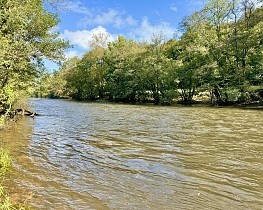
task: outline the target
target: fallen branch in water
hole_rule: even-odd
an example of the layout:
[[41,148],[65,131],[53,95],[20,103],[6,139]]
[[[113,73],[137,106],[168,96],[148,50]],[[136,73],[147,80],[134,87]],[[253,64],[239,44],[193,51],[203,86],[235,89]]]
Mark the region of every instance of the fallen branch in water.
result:
[[18,109],[14,112],[17,114],[29,116],[34,117],[35,116],[39,116],[39,114],[35,112],[33,112],[29,110],[23,109]]

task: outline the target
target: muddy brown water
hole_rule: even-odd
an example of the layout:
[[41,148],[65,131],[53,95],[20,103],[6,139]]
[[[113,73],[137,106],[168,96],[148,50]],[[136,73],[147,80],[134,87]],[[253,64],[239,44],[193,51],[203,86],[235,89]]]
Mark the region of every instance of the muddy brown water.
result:
[[33,193],[30,204],[37,209],[145,209],[153,210],[170,209],[263,209],[263,111],[231,108],[193,107],[172,107],[150,106],[103,103],[87,103],[64,100],[32,99],[29,102],[31,109],[42,114],[34,118],[22,117],[14,127],[0,132],[0,145],[9,148],[14,159],[12,172],[10,178],[14,188]]

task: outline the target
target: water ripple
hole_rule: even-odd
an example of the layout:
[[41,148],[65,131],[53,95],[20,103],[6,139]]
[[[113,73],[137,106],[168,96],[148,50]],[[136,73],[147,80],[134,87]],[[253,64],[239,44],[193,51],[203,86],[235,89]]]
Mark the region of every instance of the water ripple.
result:
[[[71,101],[39,99],[30,101],[34,110],[41,113],[41,117],[21,121],[17,130],[12,135],[25,140],[16,143],[13,149],[17,156],[14,178],[18,184],[31,190],[36,194],[32,201],[33,205],[40,209],[167,209],[261,209],[263,205],[263,151],[262,140],[263,114],[260,110],[222,109],[206,107],[167,107],[128,105],[104,103],[83,103]],[[7,132],[2,138],[9,144],[13,139]],[[31,124],[31,130],[27,128]]]

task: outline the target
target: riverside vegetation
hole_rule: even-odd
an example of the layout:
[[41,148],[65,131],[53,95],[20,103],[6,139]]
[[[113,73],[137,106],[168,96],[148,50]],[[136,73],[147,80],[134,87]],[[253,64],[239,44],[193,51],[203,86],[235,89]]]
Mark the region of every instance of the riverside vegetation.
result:
[[23,203],[13,203],[10,198],[7,191],[8,191],[4,185],[2,184],[5,177],[8,172],[10,171],[11,167],[11,158],[8,151],[4,150],[5,149],[0,148],[0,209],[3,210],[12,210],[17,209],[22,210],[31,209]]
[[10,201],[10,199],[7,194],[5,188],[2,184],[3,178],[8,171],[10,170],[11,166],[11,159],[8,152],[2,149],[0,149],[0,209],[13,209],[12,206],[13,206]]
[[64,51],[70,44],[59,38],[59,32],[52,29],[59,23],[58,15],[46,10],[47,6],[61,1],[41,0],[26,0],[23,5],[19,0],[0,0],[0,45],[1,49],[0,56],[0,114],[5,115],[10,115],[18,108],[16,104],[22,95],[30,94],[38,97],[71,98],[82,100],[90,100],[107,99],[112,101],[133,102],[152,102],[164,104],[171,104],[175,100],[185,103],[191,103],[195,96],[202,94],[210,98],[210,102],[215,105],[224,105],[245,103],[262,102],[263,88],[263,13],[262,0],[207,0],[203,9],[182,20],[179,35],[169,40],[164,40],[165,34],[155,34],[150,42],[140,42],[120,36],[114,41],[108,42],[109,35],[103,33],[94,35],[92,40],[88,43],[90,50],[80,58],[75,57],[65,61],[59,70],[51,74],[44,70],[43,59],[49,59],[60,63],[63,59]]
[[[108,43],[108,34],[97,34],[89,44],[91,50],[80,58],[74,57],[64,62],[60,69],[52,74],[45,72],[43,59],[49,59],[59,63],[63,60],[65,49],[69,47],[69,43],[59,38],[59,32],[54,30],[59,22],[58,15],[47,10],[51,4],[61,1],[47,0],[20,0],[0,0],[0,123],[4,122],[7,116],[13,116],[16,109],[20,108],[25,95],[32,94],[39,97],[70,98],[82,100],[93,100],[106,99],[114,101],[131,102],[152,102],[164,104],[172,104],[175,98],[183,103],[192,102],[194,97],[199,94],[207,94],[212,104],[217,105],[227,105],[235,103],[245,103],[262,102],[263,94],[263,11],[262,0],[207,0],[203,9],[182,20],[179,35],[173,39],[165,40],[165,34],[155,34],[150,42],[141,42],[119,36],[117,40]],[[11,204],[2,184],[0,190],[0,209],[10,209],[19,208]],[[10,166],[10,158],[4,150],[0,150],[0,172],[2,177]]]
[[140,42],[120,36],[116,40],[107,44],[108,34],[95,34],[89,44],[90,50],[80,58],[75,57],[64,62],[60,69],[52,74],[44,72],[35,85],[34,96],[39,97],[62,98],[72,98],[80,100],[94,100],[105,99],[122,102],[154,102],[160,104],[172,104],[174,100],[184,103],[191,103],[196,96],[204,95],[212,105],[224,105],[258,103],[262,102],[263,92],[263,12],[262,1],[248,0],[208,0],[201,11],[196,12],[182,20],[179,35],[172,40],[164,40],[165,34],[155,34],[150,42]]
[[21,4],[21,0],[0,0],[0,46],[1,50],[0,55],[0,114],[7,116],[12,115],[18,103],[17,102],[21,100],[22,96],[27,94],[30,87],[34,81],[44,70],[43,59],[49,59],[58,62],[63,59],[64,53],[64,49],[70,45],[59,37],[59,32],[55,31],[54,28],[59,22],[58,16],[51,12],[47,11],[47,9],[51,3],[55,3],[57,1],[49,0],[23,0]]
[[[16,109],[22,108],[30,87],[34,81],[43,71],[43,59],[49,59],[58,62],[62,60],[64,55],[64,50],[70,45],[59,37],[59,32],[52,29],[59,23],[58,16],[46,9],[60,1],[48,0],[0,0],[0,83],[0,129],[2,129],[7,118],[13,117],[16,113]],[[7,151],[0,149],[0,209],[8,210],[15,209],[28,209],[22,204],[13,204],[8,194],[8,190],[2,185],[4,177],[11,167],[11,159]]]
[[[8,150],[4,149],[0,147],[0,210],[13,210],[17,209],[22,210],[28,210],[32,208],[26,204],[27,200],[19,201],[14,201],[9,195],[9,189],[4,185],[6,177],[9,173],[11,169],[12,165],[12,159]],[[5,117],[1,117],[0,125],[0,129],[5,129]]]

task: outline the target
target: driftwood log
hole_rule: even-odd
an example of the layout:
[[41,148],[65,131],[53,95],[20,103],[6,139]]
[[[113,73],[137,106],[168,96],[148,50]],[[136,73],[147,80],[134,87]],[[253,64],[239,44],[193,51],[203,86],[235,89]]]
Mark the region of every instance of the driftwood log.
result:
[[14,112],[16,112],[16,114],[24,115],[33,117],[38,116],[39,116],[39,114],[35,112],[29,111],[31,110],[22,109],[18,109]]

